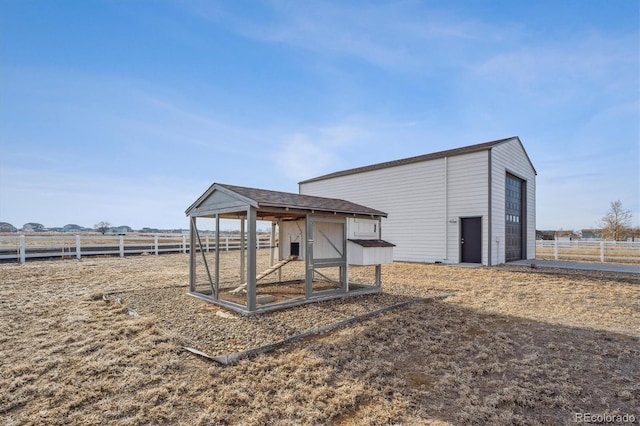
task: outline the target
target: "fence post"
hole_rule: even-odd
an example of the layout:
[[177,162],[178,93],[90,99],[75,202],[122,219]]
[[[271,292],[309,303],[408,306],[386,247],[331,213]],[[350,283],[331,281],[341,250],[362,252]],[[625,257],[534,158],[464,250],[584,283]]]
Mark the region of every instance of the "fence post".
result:
[[557,260],[558,260],[558,240],[554,240],[554,259]]
[[20,246],[19,250],[20,258],[20,263],[23,264],[26,262],[26,245],[25,236],[21,234],[20,239]]
[[187,252],[186,247],[186,235],[183,234],[183,239],[182,243],[183,247],[183,253],[186,253]]
[[81,258],[81,239],[80,235],[76,235],[76,256],[77,260],[80,260]]
[[155,255],[158,256],[159,252],[159,239],[158,235],[154,235],[154,243]]
[[120,257],[124,257],[124,238],[125,237],[121,236],[119,238],[119,243]]
[[205,238],[206,240],[206,252],[208,253],[210,251],[209,240],[209,234],[207,234]]
[[229,251],[229,238],[227,235],[225,238],[225,247],[226,251]]
[[600,260],[601,262],[605,262],[605,252],[604,241],[600,241]]

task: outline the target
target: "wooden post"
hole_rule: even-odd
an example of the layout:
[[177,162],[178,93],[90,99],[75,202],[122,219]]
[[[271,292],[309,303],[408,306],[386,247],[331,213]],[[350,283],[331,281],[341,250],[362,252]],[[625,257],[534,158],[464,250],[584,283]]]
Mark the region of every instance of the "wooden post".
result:
[[269,266],[273,266],[274,265],[275,235],[276,222],[272,222],[271,225],[271,230],[269,246],[270,254],[270,261]]
[[225,251],[229,251],[229,238],[227,235],[225,238]]
[[256,259],[257,255],[256,248],[256,231],[257,209],[250,206],[247,211],[248,238],[247,245],[247,292],[247,309],[253,312],[256,308]]
[[240,284],[246,282],[245,277],[245,224],[245,220],[241,218],[240,227]]
[[76,257],[79,261],[81,258],[81,239],[80,235],[76,235],[75,237],[76,241]]
[[182,243],[183,247],[183,253],[185,254],[187,253],[186,244],[186,235],[183,234],[183,239]]
[[125,237],[121,236],[119,238],[119,243],[120,257],[124,257],[124,238]]
[[193,242],[195,241],[196,237],[196,217],[190,217],[190,243],[191,241],[190,249],[189,272],[189,276],[190,292],[195,292],[196,288],[196,253],[193,248],[194,246]]
[[26,262],[26,245],[25,236],[21,234],[20,239],[20,244],[19,251],[20,259],[20,263],[23,264]]
[[305,256],[305,296],[307,299],[312,296],[313,288],[314,269],[313,256],[313,245],[314,239],[312,222],[310,217],[307,213],[306,218],[306,235],[305,239],[306,243]]
[[556,238],[554,241],[554,259],[557,260],[558,260],[558,241]]
[[155,255],[158,256],[159,252],[159,239],[158,235],[155,235],[154,238],[154,243]]
[[206,251],[207,253],[211,250],[210,249],[209,234],[208,233],[205,237],[206,243]]
[[216,214],[216,220],[215,248],[215,293],[214,298],[218,299],[219,292],[219,288],[220,254],[219,246],[220,242],[219,236],[220,220],[219,214]]
[[605,250],[604,241],[600,241],[600,260],[601,262],[605,262]]

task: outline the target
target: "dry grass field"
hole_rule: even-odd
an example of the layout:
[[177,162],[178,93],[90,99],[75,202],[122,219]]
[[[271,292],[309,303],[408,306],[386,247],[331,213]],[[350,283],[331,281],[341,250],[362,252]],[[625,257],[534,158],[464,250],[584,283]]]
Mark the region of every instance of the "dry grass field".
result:
[[[185,295],[188,287],[188,255],[166,255],[0,264],[0,419],[7,425],[52,424],[336,424],[572,424],[575,412],[631,414],[640,419],[640,276],[515,267],[463,268],[435,265],[397,263],[383,267],[384,295],[365,296],[310,305],[279,312],[245,318],[223,313],[219,308]],[[447,292],[454,293],[449,298],[394,311],[226,367],[181,350],[184,344],[220,354],[282,337],[376,306]],[[135,309],[141,316],[127,315],[127,306]]]

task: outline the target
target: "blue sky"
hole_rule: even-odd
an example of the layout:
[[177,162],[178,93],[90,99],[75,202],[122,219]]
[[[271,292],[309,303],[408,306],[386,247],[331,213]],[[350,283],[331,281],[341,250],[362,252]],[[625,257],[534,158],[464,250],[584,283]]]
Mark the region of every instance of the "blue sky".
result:
[[91,227],[99,221],[135,227],[187,228],[184,211],[213,181],[297,193],[297,182],[319,174],[519,135],[537,170],[537,229],[578,229],[592,227],[616,199],[633,212],[635,225],[640,224],[640,2],[633,0],[477,1],[289,1],[54,1],[3,0],[0,4],[0,219],[20,227],[27,222],[39,222],[51,227],[74,223]]

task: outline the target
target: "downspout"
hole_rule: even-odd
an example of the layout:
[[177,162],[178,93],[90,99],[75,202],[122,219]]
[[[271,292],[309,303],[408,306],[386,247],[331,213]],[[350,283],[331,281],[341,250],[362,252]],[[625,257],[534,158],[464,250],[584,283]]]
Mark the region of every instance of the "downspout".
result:
[[443,260],[448,260],[448,157],[444,156],[444,208],[445,230],[444,256]]

